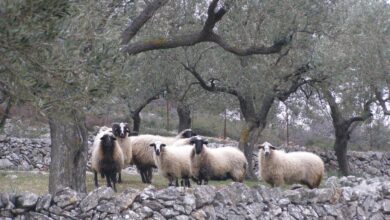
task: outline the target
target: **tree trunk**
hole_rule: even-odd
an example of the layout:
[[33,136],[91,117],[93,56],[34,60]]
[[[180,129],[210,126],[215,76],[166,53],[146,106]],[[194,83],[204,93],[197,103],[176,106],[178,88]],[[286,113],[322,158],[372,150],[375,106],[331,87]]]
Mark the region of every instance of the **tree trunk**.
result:
[[[257,126],[252,122],[246,122],[242,129],[240,136],[239,147],[239,148],[244,154],[246,158],[248,163],[246,179],[255,179],[255,176],[253,168],[253,161],[252,163],[253,155],[254,144],[253,142],[257,132]],[[251,141],[251,142],[248,141],[252,140]]]
[[133,121],[133,130],[132,132],[136,134],[139,134],[140,126],[141,122],[141,118],[139,112],[136,112],[132,114],[131,117]]
[[77,112],[73,112],[72,116],[67,117],[60,113],[49,116],[49,121],[51,140],[51,157],[49,181],[49,192],[54,195],[60,188],[69,187],[79,192],[86,192],[86,169],[88,146],[87,130],[85,124],[85,116]]
[[349,163],[348,165],[347,153],[348,139],[345,135],[344,137],[336,137],[335,143],[334,146],[335,154],[336,152],[337,162],[339,163],[339,167],[340,171],[343,176],[348,176],[349,174]]
[[1,118],[0,119],[0,130],[4,127],[6,120],[9,116],[10,110],[12,106],[13,102],[12,97],[9,97],[4,112],[4,113],[3,115],[0,111],[1,114],[0,115]]
[[178,132],[180,132],[186,129],[191,128],[191,114],[190,107],[184,103],[180,102],[178,102],[177,109],[179,120]]

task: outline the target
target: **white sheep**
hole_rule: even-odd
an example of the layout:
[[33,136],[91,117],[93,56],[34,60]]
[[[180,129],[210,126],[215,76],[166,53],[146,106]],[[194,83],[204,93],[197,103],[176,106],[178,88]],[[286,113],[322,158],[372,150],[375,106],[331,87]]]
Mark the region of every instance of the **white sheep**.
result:
[[167,145],[172,145],[178,141],[182,144],[184,139],[189,137],[194,134],[190,129],[186,129],[177,135],[173,137],[165,137],[157,135],[151,135],[145,134],[147,135],[131,136],[130,140],[132,151],[132,164],[135,164],[140,173],[141,177],[143,183],[151,183],[152,175],[152,168],[157,167],[154,161],[153,156],[153,149],[149,145],[154,142],[159,141]]
[[300,183],[306,185],[311,189],[319,186],[324,173],[324,163],[320,157],[310,152],[292,152],[288,153],[278,150],[268,142],[266,142],[260,145],[259,154],[259,165],[261,178],[271,185],[272,187],[276,186],[280,186],[284,184],[289,184]]
[[191,159],[191,174],[197,181],[200,185],[204,179],[204,184],[208,184],[208,180],[224,180],[230,178],[236,182],[241,182],[245,179],[247,165],[247,161],[243,153],[238,149],[234,147],[209,148],[206,146],[208,142],[198,136],[191,138],[190,144],[195,145],[190,155]]
[[[123,152],[124,156],[124,161],[125,165],[130,165],[132,161],[132,150],[130,140],[130,129],[128,124],[126,123],[113,123],[112,126],[112,131],[116,138]],[[121,177],[121,173],[119,173],[119,175],[118,182],[121,183],[122,181]]]
[[96,136],[93,143],[93,149],[91,159],[91,167],[94,173],[94,177],[95,187],[98,187],[97,173],[99,173],[106,178],[107,184],[108,187],[112,187],[111,182],[113,183],[113,187],[116,192],[116,173],[120,172],[124,165],[124,157],[121,148],[117,142],[115,137],[112,133],[110,129],[105,129],[108,127],[103,127]]
[[[192,149],[192,145],[182,145],[180,146],[176,145],[166,146],[163,142],[157,141],[149,145],[154,148],[154,152],[153,157],[156,164],[158,168],[160,173],[166,178],[167,178],[169,182],[169,186],[172,186],[174,181],[176,182],[176,186],[178,186],[178,179],[184,179],[184,186],[190,187],[190,183],[189,179],[191,174],[190,161],[190,156]],[[183,180],[182,183],[183,186]]]

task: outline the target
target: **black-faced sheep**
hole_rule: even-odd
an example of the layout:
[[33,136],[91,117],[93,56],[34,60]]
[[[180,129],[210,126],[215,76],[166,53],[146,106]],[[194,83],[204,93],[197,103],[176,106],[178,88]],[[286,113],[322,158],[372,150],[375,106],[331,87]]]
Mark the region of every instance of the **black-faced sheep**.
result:
[[98,187],[97,173],[101,173],[102,177],[105,177],[107,182],[107,186],[111,188],[113,184],[113,188],[116,192],[116,173],[120,172],[124,165],[124,158],[122,150],[117,142],[115,137],[110,130],[99,129],[100,131],[95,138],[93,144],[93,149],[91,159],[91,166],[94,173],[94,177],[95,187]]
[[[124,162],[126,165],[130,165],[132,161],[132,150],[130,140],[130,129],[128,124],[126,123],[115,123],[113,124],[112,125],[112,131],[116,138],[123,152],[124,156]],[[121,175],[120,171],[118,181],[119,183],[122,182]]]
[[191,174],[197,181],[200,185],[204,179],[204,184],[208,184],[208,180],[224,180],[230,178],[234,181],[241,182],[245,179],[247,165],[247,161],[243,153],[239,149],[232,147],[210,148],[207,147],[208,142],[200,137],[197,136],[190,139],[190,144],[195,145],[190,155],[191,159]]
[[180,132],[176,137],[166,137],[155,135],[144,135],[134,136],[130,137],[130,140],[132,148],[132,154],[133,158],[132,163],[135,164],[140,173],[141,177],[143,183],[151,183],[152,177],[152,169],[157,167],[154,161],[153,157],[154,151],[149,145],[154,142],[159,141],[167,145],[171,145],[178,141],[182,141],[182,139],[191,137],[194,134],[191,129],[187,129]]
[[178,185],[178,179],[182,178],[182,186],[184,181],[184,186],[190,187],[190,183],[189,179],[191,174],[190,161],[190,154],[193,147],[189,145],[175,146],[177,145],[166,146],[163,142],[157,141],[149,145],[154,148],[154,160],[158,168],[160,173],[166,178],[167,178],[169,182],[169,186],[173,186],[175,181],[177,187]]
[[324,173],[324,164],[320,157],[310,152],[293,152],[287,153],[280,150],[276,150],[274,146],[267,142],[266,142],[259,146],[259,162],[261,178],[271,185],[272,187],[276,186],[280,186],[286,183],[289,184],[300,183],[306,185],[311,189],[319,186]]

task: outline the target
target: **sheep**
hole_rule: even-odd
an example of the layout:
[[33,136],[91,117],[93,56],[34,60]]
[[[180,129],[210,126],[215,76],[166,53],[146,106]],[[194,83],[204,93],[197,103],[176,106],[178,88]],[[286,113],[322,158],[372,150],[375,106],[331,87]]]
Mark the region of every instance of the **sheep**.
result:
[[287,182],[287,184],[300,183],[306,185],[311,189],[318,187],[324,174],[324,163],[320,157],[310,152],[292,152],[288,153],[278,150],[267,141],[259,146],[259,158],[260,172],[262,179],[269,183],[272,187],[276,186],[280,186]]
[[91,166],[94,173],[94,177],[95,187],[98,187],[97,172],[101,173],[102,177],[106,177],[107,185],[108,187],[112,187],[111,181],[112,182],[114,191],[116,192],[116,173],[120,172],[124,165],[124,156],[122,151],[115,137],[110,130],[111,129],[101,128],[99,132],[96,136],[93,143],[93,149],[91,159]]
[[[129,166],[132,160],[132,150],[130,140],[130,129],[128,124],[126,123],[113,123],[112,126],[112,131],[116,138],[123,152],[124,156],[124,163]],[[118,183],[122,183],[121,173],[120,171],[119,174]]]
[[202,184],[202,179],[206,185],[209,180],[224,180],[229,178],[236,182],[241,182],[245,179],[247,165],[247,161],[243,153],[238,149],[233,147],[209,148],[206,146],[208,142],[200,137],[198,136],[191,138],[190,144],[195,146],[192,151],[190,156],[191,160],[191,175],[196,179],[198,184]]
[[159,141],[157,141],[149,145],[154,148],[154,152],[153,157],[156,164],[158,168],[160,173],[169,180],[169,186],[174,186],[173,181],[176,181],[176,186],[179,186],[178,181],[179,178],[182,178],[182,187],[184,179],[184,186],[190,187],[190,183],[189,178],[191,174],[190,165],[190,154],[192,149],[192,145],[173,145],[169,146]]
[[140,173],[141,177],[143,183],[151,183],[152,175],[152,168],[157,168],[153,158],[153,149],[148,146],[155,141],[159,141],[167,145],[171,145],[178,141],[181,141],[186,138],[190,137],[194,134],[191,129],[184,130],[174,137],[166,137],[155,135],[148,135],[130,136],[130,140],[132,148],[132,153],[133,157],[132,164],[135,164]]

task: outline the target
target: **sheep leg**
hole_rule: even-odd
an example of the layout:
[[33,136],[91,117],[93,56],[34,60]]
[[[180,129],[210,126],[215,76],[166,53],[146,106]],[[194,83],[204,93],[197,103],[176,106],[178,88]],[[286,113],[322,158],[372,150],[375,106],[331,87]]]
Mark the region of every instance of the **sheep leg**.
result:
[[178,187],[179,187],[179,183],[177,178],[175,181],[175,186]]
[[205,184],[203,185],[207,185],[208,183],[208,179],[204,179],[203,183]]
[[112,187],[111,182],[111,175],[108,173],[105,174],[107,185],[107,187]]
[[147,169],[146,172],[146,179],[147,183],[151,184],[152,176],[152,171],[153,171],[151,167]]
[[98,172],[94,171],[94,178],[95,188],[99,187],[98,186],[98,182],[97,173]]
[[112,183],[114,191],[117,192],[116,185],[116,172],[113,172],[111,175],[111,180],[113,184]]
[[119,171],[118,174],[118,183],[122,183],[121,175],[121,171]]

